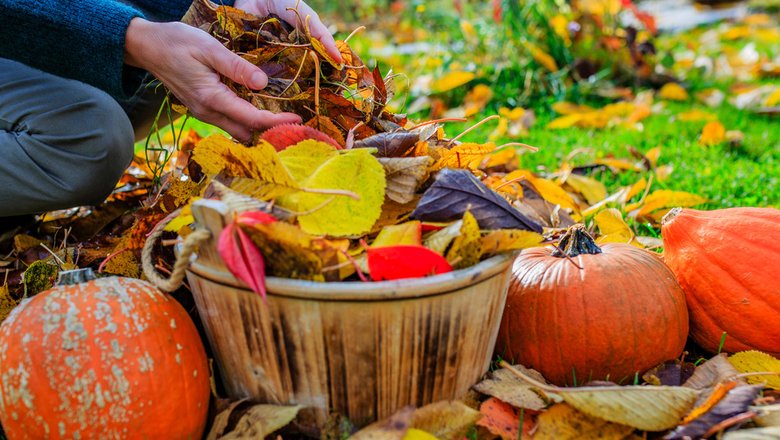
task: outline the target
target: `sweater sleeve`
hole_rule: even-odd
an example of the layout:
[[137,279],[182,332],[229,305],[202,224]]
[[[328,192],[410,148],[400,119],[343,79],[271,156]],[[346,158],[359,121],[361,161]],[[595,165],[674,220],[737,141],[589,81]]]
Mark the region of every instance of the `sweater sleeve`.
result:
[[118,99],[126,98],[140,83],[142,71],[124,65],[124,49],[125,35],[131,19],[144,16],[139,10],[118,2],[107,0],[0,0],[0,13],[3,17],[3,24],[0,28],[0,57],[18,61],[52,74],[85,82],[107,92]]

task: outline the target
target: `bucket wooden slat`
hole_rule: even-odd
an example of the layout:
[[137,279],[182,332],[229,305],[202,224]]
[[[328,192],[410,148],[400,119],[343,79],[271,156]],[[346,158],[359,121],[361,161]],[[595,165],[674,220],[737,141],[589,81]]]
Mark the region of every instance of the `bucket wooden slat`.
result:
[[[434,401],[458,398],[488,369],[505,301],[511,257],[499,255],[468,269],[425,279],[372,283],[319,283],[269,278],[267,303],[226,272],[211,239],[201,250],[188,271],[188,279],[223,381],[230,398],[248,397],[262,402],[302,404],[306,407],[299,418],[304,428],[313,433],[325,423],[331,410],[338,411],[359,426],[390,415],[405,405],[420,406]],[[217,201],[197,202],[192,211],[199,224],[204,225],[217,237],[230,215]],[[367,287],[360,295],[360,285]]]

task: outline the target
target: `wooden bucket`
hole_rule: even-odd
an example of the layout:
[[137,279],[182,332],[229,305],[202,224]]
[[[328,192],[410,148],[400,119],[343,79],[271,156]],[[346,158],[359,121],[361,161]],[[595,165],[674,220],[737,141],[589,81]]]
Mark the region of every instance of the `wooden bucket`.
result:
[[[249,398],[260,402],[304,405],[298,419],[305,431],[316,433],[333,410],[347,417],[358,427],[386,417],[407,405],[420,406],[431,402],[459,397],[486,372],[490,363],[506,298],[511,256],[496,256],[467,269],[421,279],[364,283],[356,282],[323,283],[267,277],[267,303],[229,273],[215,249],[213,238],[200,247],[198,257],[192,259],[187,277],[222,379],[230,398]],[[207,227],[217,238],[229,217],[224,203],[204,199],[193,206],[193,213],[200,227]]]

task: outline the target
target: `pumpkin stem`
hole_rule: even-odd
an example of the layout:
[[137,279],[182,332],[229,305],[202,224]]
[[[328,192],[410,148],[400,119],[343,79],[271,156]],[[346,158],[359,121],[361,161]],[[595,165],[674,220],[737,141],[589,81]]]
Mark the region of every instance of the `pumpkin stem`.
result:
[[60,286],[73,285],[94,280],[97,278],[91,267],[81,269],[77,269],[60,272],[57,280],[56,285]]
[[570,258],[583,254],[598,254],[602,252],[601,248],[597,246],[593,238],[587,232],[583,224],[576,224],[569,228],[560,240],[556,249],[552,252],[551,256],[563,258],[565,257]]

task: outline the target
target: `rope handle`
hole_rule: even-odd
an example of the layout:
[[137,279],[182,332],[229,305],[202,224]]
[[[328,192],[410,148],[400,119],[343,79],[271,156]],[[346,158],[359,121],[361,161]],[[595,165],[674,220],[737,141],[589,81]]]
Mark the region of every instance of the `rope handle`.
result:
[[211,232],[205,229],[199,229],[194,231],[185,238],[180,252],[176,260],[169,278],[167,279],[158,273],[154,267],[152,256],[154,245],[163,233],[166,226],[179,215],[181,208],[177,209],[158,223],[152,230],[147,238],[142,251],[142,264],[143,272],[147,279],[158,288],[166,292],[171,292],[177,289],[182,283],[185,277],[190,258],[199,246],[212,237]]

